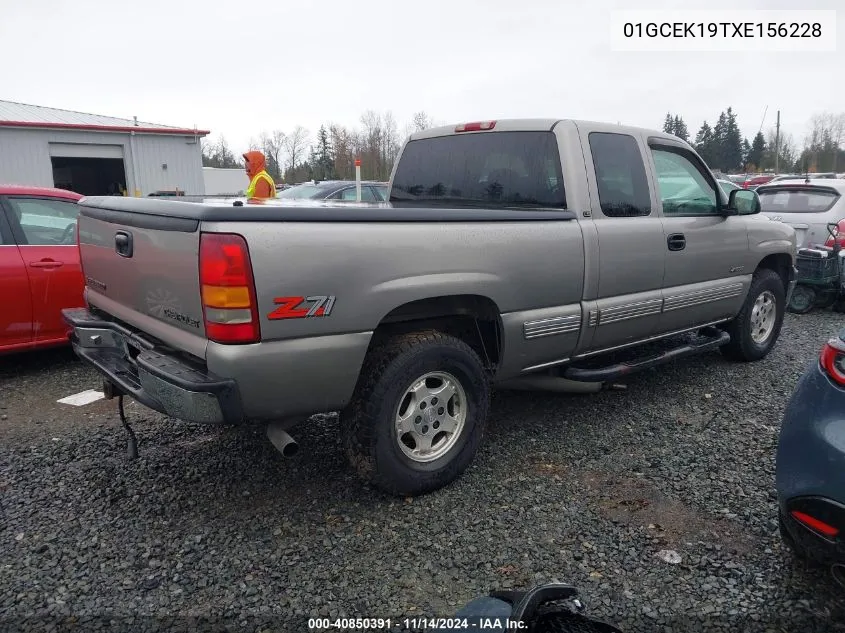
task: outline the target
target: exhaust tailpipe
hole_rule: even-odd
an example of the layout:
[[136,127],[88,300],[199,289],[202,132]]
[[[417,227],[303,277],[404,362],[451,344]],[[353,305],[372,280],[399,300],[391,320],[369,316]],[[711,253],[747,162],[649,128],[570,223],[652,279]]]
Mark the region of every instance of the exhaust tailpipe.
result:
[[285,457],[293,457],[298,451],[298,444],[287,432],[282,425],[276,424],[268,424],[267,429],[267,434],[268,438],[277,450]]
[[831,573],[835,581],[843,588],[845,588],[845,565],[838,563],[831,566]]

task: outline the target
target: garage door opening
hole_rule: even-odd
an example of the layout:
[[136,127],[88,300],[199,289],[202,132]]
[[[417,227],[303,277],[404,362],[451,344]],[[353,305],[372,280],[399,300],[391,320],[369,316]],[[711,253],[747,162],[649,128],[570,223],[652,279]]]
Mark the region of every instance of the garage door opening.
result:
[[56,187],[73,191],[83,195],[123,195],[127,188],[124,161],[120,158],[55,157],[51,157],[54,185]]

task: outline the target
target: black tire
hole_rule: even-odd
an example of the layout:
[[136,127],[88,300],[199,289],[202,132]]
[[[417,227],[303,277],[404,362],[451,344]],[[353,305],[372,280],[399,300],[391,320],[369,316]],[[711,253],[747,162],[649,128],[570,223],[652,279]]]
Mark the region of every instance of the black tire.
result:
[[[729,323],[725,329],[731,336],[731,341],[721,348],[723,354],[730,359],[743,362],[751,362],[760,360],[766,357],[774,346],[779,336],[785,312],[785,291],[783,281],[777,273],[769,269],[759,269],[754,273],[749,291],[740,313]],[[774,298],[775,321],[772,329],[767,338],[759,343],[752,339],[752,311],[756,301],[766,292],[770,292]]]
[[[438,331],[423,331],[392,337],[368,352],[353,399],[340,415],[342,441],[349,462],[361,477],[378,488],[390,494],[404,496],[419,495],[442,488],[460,476],[470,464],[480,445],[486,425],[491,391],[487,373],[481,360],[472,348],[461,340]],[[430,462],[414,461],[400,447],[395,425],[396,413],[407,390],[414,382],[430,372],[447,372],[460,383],[468,402],[463,425],[453,445],[445,454]]]
[[804,314],[808,313],[814,309],[816,301],[816,292],[812,287],[800,284],[797,284],[794,290],[787,308],[791,313],[800,314]]

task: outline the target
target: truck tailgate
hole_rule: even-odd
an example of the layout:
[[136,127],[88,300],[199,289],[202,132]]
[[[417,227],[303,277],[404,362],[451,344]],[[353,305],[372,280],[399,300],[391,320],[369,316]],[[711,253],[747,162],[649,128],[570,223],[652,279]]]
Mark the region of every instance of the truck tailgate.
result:
[[154,336],[171,346],[201,357],[205,355],[205,336],[200,290],[198,259],[200,233],[198,221],[192,219],[110,210],[98,202],[96,208],[88,208],[83,200],[78,226],[81,259],[89,304],[105,311],[113,316]]

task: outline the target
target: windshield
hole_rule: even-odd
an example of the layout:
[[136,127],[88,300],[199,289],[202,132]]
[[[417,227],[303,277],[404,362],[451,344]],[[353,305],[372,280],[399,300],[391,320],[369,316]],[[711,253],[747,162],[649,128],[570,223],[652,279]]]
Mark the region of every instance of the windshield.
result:
[[550,132],[493,132],[448,136],[410,141],[400,157],[391,193],[391,202],[442,202],[457,205],[481,204],[496,207],[519,206],[565,208],[566,204],[556,137]]
[[302,184],[283,190],[277,194],[277,198],[284,199],[299,199],[322,198],[335,188],[332,186],[325,186],[310,184]]
[[776,213],[818,213],[828,211],[840,197],[835,191],[823,189],[803,188],[791,187],[789,188],[777,188],[758,191],[762,211]]

